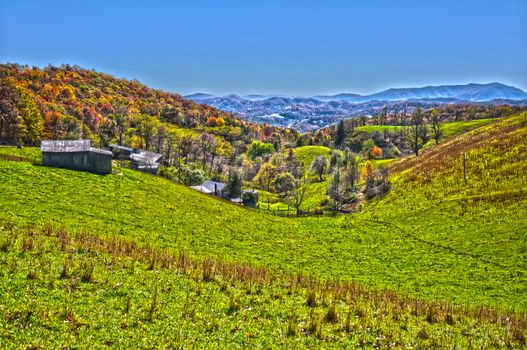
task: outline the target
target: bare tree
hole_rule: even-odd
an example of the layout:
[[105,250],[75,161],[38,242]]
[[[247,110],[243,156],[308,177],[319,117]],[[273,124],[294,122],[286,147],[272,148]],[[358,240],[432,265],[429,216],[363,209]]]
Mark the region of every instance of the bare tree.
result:
[[344,202],[345,196],[345,192],[343,184],[341,180],[340,171],[338,167],[334,173],[328,186],[328,194],[331,199],[331,204],[332,210],[334,215],[340,210]]
[[329,166],[329,162],[328,158],[324,155],[320,155],[313,160],[310,166],[310,170],[314,172],[319,176],[319,180],[322,181],[324,180],[324,175],[325,175],[327,171]]
[[307,191],[307,180],[305,176],[299,178],[295,178],[293,182],[293,188],[290,193],[290,197],[292,205],[296,211],[296,215],[299,216],[301,211],[300,212],[300,208],[305,199]]
[[419,106],[412,115],[411,120],[411,124],[409,128],[409,140],[413,150],[416,156],[419,156],[419,151],[422,147],[423,143],[423,134],[427,135],[426,134],[426,127],[424,115],[421,108]]
[[439,141],[442,136],[442,127],[441,118],[440,114],[438,110],[434,110],[431,112],[430,119],[430,123],[432,131],[433,136],[435,140],[436,145],[439,144]]
[[359,162],[354,154],[350,153],[346,153],[346,173],[344,181],[349,190],[353,191],[357,185],[360,175]]

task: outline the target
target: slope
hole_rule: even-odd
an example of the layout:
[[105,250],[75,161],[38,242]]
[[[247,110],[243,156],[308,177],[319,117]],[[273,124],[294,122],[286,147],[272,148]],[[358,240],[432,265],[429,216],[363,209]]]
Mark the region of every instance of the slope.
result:
[[[117,174],[102,176],[37,166],[24,162],[0,161],[0,221],[22,225],[50,223],[75,231],[83,230],[99,235],[124,237],[172,251],[186,251],[198,256],[211,256],[237,262],[248,262],[269,267],[273,271],[294,272],[301,271],[319,278],[340,278],[431,300],[449,301],[459,305],[486,306],[505,309],[527,310],[526,256],[527,247],[524,231],[527,226],[525,191],[526,162],[523,156],[526,146],[527,116],[523,114],[479,129],[433,148],[417,159],[411,158],[394,165],[396,187],[387,197],[370,205],[358,215],[335,218],[290,219],[271,216],[222,202],[162,179],[123,169]],[[467,187],[463,184],[458,153],[460,149],[467,153]]]
[[72,234],[48,224],[39,229],[31,228],[24,230],[8,225],[0,227],[0,338],[3,348],[93,348],[106,347],[129,348],[205,348],[209,349],[260,348],[389,348],[393,349],[470,347],[519,348],[526,345],[525,336],[526,315],[499,313],[486,309],[471,310],[440,303],[429,303],[388,293],[364,289],[357,285],[335,281],[324,283],[301,275],[278,276],[265,269],[208,259],[199,261],[182,254],[177,255],[115,236],[104,239],[83,232]]
[[[41,69],[37,67],[32,68],[15,64],[0,64],[0,106],[3,116],[0,125],[0,143],[14,144],[35,145],[42,139],[89,139],[101,146],[119,142],[134,147],[149,148],[159,153],[164,153],[173,146],[172,140],[192,136],[197,132],[206,131],[229,143],[240,141],[248,143],[258,136],[264,126],[244,121],[231,114],[206,105],[202,105],[183,98],[179,95],[150,88],[135,80],[119,79],[111,75],[82,68],[78,66],[63,65],[59,67],[49,66]],[[282,129],[272,130],[277,132],[276,139],[290,132]]]

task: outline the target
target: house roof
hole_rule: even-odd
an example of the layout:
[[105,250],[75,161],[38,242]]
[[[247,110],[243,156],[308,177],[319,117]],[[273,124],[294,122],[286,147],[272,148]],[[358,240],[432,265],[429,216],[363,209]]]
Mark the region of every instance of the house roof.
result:
[[141,150],[140,153],[134,153],[130,155],[130,159],[131,159],[140,163],[148,164],[152,164],[157,162],[162,156],[163,155],[147,151]]
[[113,153],[110,151],[105,150],[96,148],[91,148],[90,146],[89,151],[91,152],[106,155],[113,156]]
[[208,194],[210,194],[214,191],[212,191],[207,188],[203,186],[199,185],[200,186],[191,186],[189,187],[200,192]]
[[109,147],[113,149],[117,149],[130,152],[133,152],[133,148],[128,147],[120,145],[114,144],[110,144]]
[[209,191],[214,192],[215,190],[222,191],[226,186],[226,184],[221,182],[218,182],[210,180],[205,180],[207,181],[203,182],[201,186],[202,186],[208,189]]
[[90,140],[42,140],[41,143],[41,152],[54,152],[58,153],[75,152],[85,152],[90,151]]

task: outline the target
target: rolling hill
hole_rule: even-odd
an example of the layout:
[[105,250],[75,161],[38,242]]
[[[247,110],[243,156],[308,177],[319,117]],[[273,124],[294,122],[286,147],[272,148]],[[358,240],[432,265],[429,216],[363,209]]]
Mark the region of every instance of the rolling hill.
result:
[[[240,119],[231,114],[206,105],[198,104],[179,95],[150,88],[135,80],[119,79],[110,75],[76,66],[64,65],[58,67],[50,66],[43,68],[23,66],[15,64],[0,64],[0,109],[2,116],[0,127],[0,143],[35,145],[42,139],[90,139],[93,143],[105,146],[111,142],[120,143],[135,147],[151,148],[155,138],[161,134],[165,139],[168,133],[175,138],[180,138],[206,132],[213,134],[223,143],[233,144],[238,141],[249,143],[257,137],[264,126]],[[289,130],[273,129],[277,132],[272,136],[267,136],[271,141],[288,137]]]
[[527,93],[517,88],[498,83],[432,86],[418,88],[408,88],[390,89],[370,95],[363,95],[345,93],[329,96],[322,95],[309,97],[263,96],[256,98],[249,98],[232,95],[220,97],[213,96],[202,98],[201,93],[197,99],[191,95],[186,97],[200,103],[211,105],[225,111],[233,113],[247,120],[294,128],[302,132],[326,127],[346,118],[378,114],[386,107],[388,112],[411,111],[418,107],[426,109],[435,108],[451,105],[466,109],[487,106],[490,110],[496,106],[527,106]]
[[471,102],[481,102],[502,99],[519,100],[523,100],[527,99],[527,93],[524,91],[515,87],[495,82],[494,83],[484,84],[450,85],[434,86],[430,86],[418,88],[408,88],[388,89],[384,91],[362,97],[362,99],[391,101],[396,100],[427,99],[448,98]]
[[[0,324],[0,336],[10,344],[82,346],[86,342],[110,345],[143,344],[150,347],[163,341],[175,344],[191,340],[197,346],[219,347],[220,338],[238,346],[315,346],[333,347],[390,344],[394,347],[417,347],[431,348],[453,344],[522,347],[525,343],[527,277],[525,228],[527,205],[525,152],[527,148],[527,114],[523,114],[491,123],[432,148],[419,157],[400,160],[392,165],[394,188],[387,197],[373,201],[356,215],[312,218],[282,218],[223,202],[163,179],[123,168],[104,176],[34,165],[29,160],[38,161],[38,149],[0,148],[0,237],[1,291],[0,314],[5,321]],[[146,339],[139,336],[147,328],[150,338]],[[29,288],[33,294],[22,294]]]

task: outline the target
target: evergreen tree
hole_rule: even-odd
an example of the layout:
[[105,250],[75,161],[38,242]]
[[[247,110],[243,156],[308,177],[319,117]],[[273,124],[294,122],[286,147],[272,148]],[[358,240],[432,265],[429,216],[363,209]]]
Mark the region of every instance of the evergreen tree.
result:
[[229,198],[237,198],[241,196],[242,192],[242,179],[240,175],[236,170],[232,169],[229,172],[228,182],[226,188],[226,193]]
[[343,120],[341,120],[338,124],[336,133],[335,140],[334,142],[336,147],[340,147],[343,143],[345,138],[345,125]]

